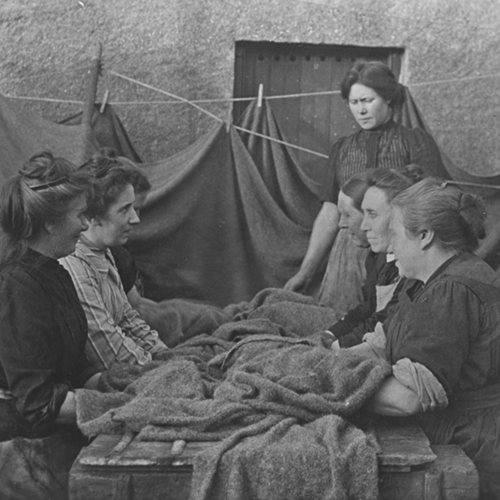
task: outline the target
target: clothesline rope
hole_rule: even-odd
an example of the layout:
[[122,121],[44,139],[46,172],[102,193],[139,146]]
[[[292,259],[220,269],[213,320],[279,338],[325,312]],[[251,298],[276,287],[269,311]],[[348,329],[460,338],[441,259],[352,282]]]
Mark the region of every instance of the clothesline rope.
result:
[[[175,95],[139,81],[109,70],[107,71],[116,76],[127,80],[150,89],[180,100],[188,104],[192,105],[197,109],[220,122],[225,121],[220,118],[207,111],[203,108],[195,104],[190,101]],[[249,130],[245,129],[241,127],[235,126],[235,128],[241,131],[264,138],[271,141],[277,142],[286,146],[306,152],[323,158],[328,158],[328,156],[321,153],[317,152],[292,144]]]
[[[111,70],[106,70],[109,74],[168,96],[176,100],[172,102],[181,102],[192,106],[219,122],[223,122],[224,120],[201,107],[197,105],[197,101],[191,101],[140,81]],[[323,158],[327,159],[328,155],[321,153],[273,138],[238,126],[234,126],[235,129],[296,149]],[[338,91],[322,91],[324,92],[297,94],[291,94],[284,96],[271,96],[265,98],[273,98],[298,97],[336,94],[341,93]],[[450,181],[450,183],[464,185],[494,189],[500,189],[500,186],[492,186],[484,184],[463,182],[459,181]],[[34,98],[27,98],[35,100],[45,100],[51,102],[63,102],[80,103],[80,101],[65,101],[52,99]],[[451,81],[442,80],[433,82],[423,82],[420,84],[443,83]],[[230,99],[216,100],[217,101],[236,101],[237,99]],[[468,77],[462,79],[471,79],[475,78],[486,77],[484,76]],[[242,98],[239,100],[253,100],[256,98]],[[499,73],[494,75],[487,75],[487,77],[491,77],[500,75]],[[214,102],[214,100],[205,100],[201,102]],[[147,103],[142,100],[142,104]],[[160,103],[167,101],[157,101]],[[19,99],[22,97],[16,97]],[[118,103],[112,103],[115,105]]]
[[219,117],[213,114],[189,100],[163,90],[140,81],[126,76],[111,70],[107,70],[108,73],[141,86],[168,96],[183,102],[194,107],[200,111],[206,114],[217,121],[221,122],[225,121]]
[[234,128],[243,132],[251,134],[271,141],[279,143],[288,147],[291,147],[295,149],[315,155],[327,159],[328,155],[323,154],[303,147],[288,143],[284,141],[270,137],[238,126],[233,125]]
[[[122,106],[126,105],[167,104],[179,104],[183,103],[196,104],[226,102],[246,102],[254,100],[256,97],[229,98],[211,99],[187,100],[175,95],[175,100],[151,101],[115,101],[111,104]],[[496,73],[485,75],[476,75],[458,78],[429,81],[410,83],[406,85],[409,87],[415,87],[438,84],[451,83],[487,78],[492,78],[499,77],[500,73]],[[290,94],[271,96],[264,96],[265,100],[307,97],[327,96],[341,93],[337,90],[326,91]],[[5,95],[12,99],[39,101],[74,104],[83,104],[83,101],[59,99],[22,96],[17,96]],[[138,81],[117,73],[110,70],[104,70],[119,77],[124,78],[130,81],[164,93],[166,95],[173,96],[173,94],[150,87]]]

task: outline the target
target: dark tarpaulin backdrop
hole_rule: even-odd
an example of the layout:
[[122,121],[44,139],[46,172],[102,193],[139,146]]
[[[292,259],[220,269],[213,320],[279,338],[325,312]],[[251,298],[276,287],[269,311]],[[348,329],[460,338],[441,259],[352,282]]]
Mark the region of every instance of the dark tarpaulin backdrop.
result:
[[[186,149],[168,159],[143,166],[153,187],[141,215],[141,223],[134,233],[129,245],[144,276],[146,294],[156,300],[177,297],[191,298],[222,306],[236,302],[250,300],[259,290],[269,287],[280,287],[296,272],[307,249],[311,227],[321,205],[314,191],[316,187],[302,172],[283,146],[275,142],[246,138],[249,150],[233,126],[228,132],[225,124],[219,124],[208,134]],[[241,123],[263,133],[269,133],[281,137],[269,110],[265,105],[261,108],[252,105]]]
[[[157,300],[172,298],[191,298],[221,306],[250,299],[262,288],[282,286],[297,270],[306,251],[313,222],[321,204],[316,196],[319,186],[303,174],[289,149],[280,144],[219,124],[209,133],[184,150],[167,159],[140,165],[150,180],[153,187],[141,214],[142,220],[131,240],[130,247],[144,276],[146,295]],[[0,95],[0,139],[1,165],[0,182],[19,168],[31,155],[45,149],[78,163],[85,146],[82,126],[55,124],[25,111],[15,102]],[[109,147],[136,161],[140,159],[109,104],[104,114],[94,111],[90,153],[102,147]],[[499,255],[500,227],[497,223],[500,206],[498,191],[473,188],[466,188],[487,197],[490,229],[483,254],[494,264]],[[262,134],[284,140],[265,100],[260,108],[254,102],[248,107],[239,125]],[[500,184],[500,175],[476,176],[459,169],[444,155],[445,165],[453,178],[470,182]],[[403,110],[395,119],[406,125],[427,128],[410,95]]]
[[[2,181],[19,170],[20,166],[33,155],[44,150],[50,150],[57,156],[61,156],[75,163],[81,162],[81,156],[86,147],[86,141],[84,135],[84,126],[69,127],[51,122],[25,110],[15,101],[0,95],[0,180]],[[91,149],[97,151],[98,147],[97,141],[91,138]]]

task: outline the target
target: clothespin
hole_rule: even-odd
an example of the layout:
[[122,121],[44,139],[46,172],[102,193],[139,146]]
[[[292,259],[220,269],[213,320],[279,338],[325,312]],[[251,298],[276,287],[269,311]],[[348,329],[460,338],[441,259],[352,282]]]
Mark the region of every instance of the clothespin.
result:
[[100,108],[100,112],[101,114],[104,112],[107,102],[109,94],[109,90],[106,90],[104,94],[103,100]]
[[257,107],[260,108],[262,107],[263,91],[263,83],[259,84],[258,92],[258,96]]
[[226,132],[229,134],[231,127],[233,123],[233,112],[232,107],[229,111],[227,120],[226,125]]

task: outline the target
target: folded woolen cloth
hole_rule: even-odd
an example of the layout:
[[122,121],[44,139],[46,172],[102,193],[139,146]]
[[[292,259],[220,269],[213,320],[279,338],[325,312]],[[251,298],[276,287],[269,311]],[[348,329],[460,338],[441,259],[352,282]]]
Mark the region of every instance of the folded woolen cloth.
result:
[[253,319],[267,319],[273,323],[279,325],[288,332],[300,336],[306,336],[316,331],[326,329],[340,319],[340,313],[333,308],[320,305],[314,298],[297,293],[275,288],[267,288],[256,294],[252,301],[231,305],[224,308],[224,312],[231,316],[233,321],[237,321]]
[[[223,338],[239,338],[244,330],[248,334],[237,343],[211,337],[206,338],[216,342],[212,358],[183,359],[180,353],[165,363],[144,367],[142,376],[128,385],[123,392],[103,394],[87,390],[76,390],[78,424],[84,434],[136,432],[138,440],[169,441],[177,439],[221,441],[220,456],[213,462],[221,466],[196,466],[193,481],[201,487],[192,489],[193,499],[210,498],[238,498],[225,495],[219,496],[220,488],[235,489],[234,481],[255,481],[242,471],[247,459],[249,471],[262,466],[267,478],[263,483],[256,474],[254,494],[244,498],[284,498],[273,494],[286,488],[289,499],[306,497],[292,495],[285,480],[287,473],[282,470],[288,462],[290,474],[299,477],[299,469],[312,478],[312,472],[306,470],[314,462],[318,468],[324,461],[329,467],[328,481],[318,476],[314,494],[309,498],[344,498],[340,490],[352,495],[357,481],[342,482],[342,478],[356,473],[355,464],[366,464],[361,468],[372,478],[362,482],[376,487],[376,465],[368,467],[367,463],[376,463],[375,452],[367,437],[342,418],[350,418],[377,389],[390,372],[390,367],[384,360],[363,358],[345,351],[335,352],[309,345],[306,340],[277,335],[256,333],[266,329],[269,322],[264,320],[234,322],[236,334],[223,330]],[[259,450],[266,451],[265,443],[271,443],[277,457],[258,465]],[[326,417],[329,423],[322,427],[311,425]],[[199,348],[207,350],[202,338],[198,338]],[[352,498],[373,498],[365,492]],[[239,466],[223,466],[226,460]],[[263,485],[265,481],[272,483],[267,486],[268,496]],[[126,380],[122,373],[118,380]],[[297,491],[305,494],[302,486]]]
[[162,301],[158,303],[151,303],[141,304],[140,311],[141,315],[151,327],[158,331],[161,339],[170,347],[174,346],[200,334],[211,334],[221,325],[231,320],[231,316],[222,309],[215,306],[182,299],[171,299]]
[[308,424],[300,425],[294,418],[279,418],[272,416],[239,431],[217,445],[195,456],[190,500],[209,500],[214,499],[237,500],[278,500],[327,499],[342,500],[355,499],[370,500],[378,498],[377,467],[377,444],[374,440],[345,420],[335,415],[322,417]]
[[[193,429],[200,433],[210,431],[210,439],[223,439],[238,425],[264,417],[271,414],[297,418],[300,422],[308,422],[325,415],[334,414],[347,417],[356,411],[377,389],[381,382],[390,372],[389,364],[381,360],[365,359],[343,351],[335,353],[322,348],[305,345],[295,345],[272,349],[267,338],[262,343],[263,352],[258,354],[252,344],[253,358],[230,368],[225,378],[213,387],[208,385],[193,361],[174,360],[154,368],[126,388],[124,392],[105,394],[83,389],[76,391],[78,423],[83,433],[90,436],[102,433],[120,433],[128,430],[140,433],[138,439],[151,440],[193,439]],[[198,433],[195,439],[202,439]]]

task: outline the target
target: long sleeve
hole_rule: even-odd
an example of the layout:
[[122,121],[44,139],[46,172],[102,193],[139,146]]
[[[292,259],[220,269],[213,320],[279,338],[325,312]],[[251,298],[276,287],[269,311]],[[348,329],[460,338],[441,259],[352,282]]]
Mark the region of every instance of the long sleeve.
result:
[[113,283],[113,279],[102,279],[101,274],[104,269],[97,269],[86,259],[72,255],[62,259],[62,263],[71,275],[88,322],[88,338],[86,351],[90,360],[100,369],[107,369],[115,362],[122,362],[142,365],[150,361],[153,353],[167,348],[159,338],[157,333],[148,326],[131,307],[122,288]]
[[19,279],[9,275],[3,277],[0,287],[0,322],[1,326],[0,345],[0,361],[7,384],[7,388],[15,397],[17,410],[27,419],[34,423],[45,421],[54,421],[69,389],[69,381],[58,383],[52,352],[57,338],[51,328],[53,324],[50,301],[36,281],[24,275]]
[[408,140],[410,152],[410,161],[422,167],[427,175],[435,176],[447,179],[450,177],[444,166],[440,152],[438,147],[431,135],[427,132],[419,128],[414,128],[412,129],[406,129],[408,134]]

